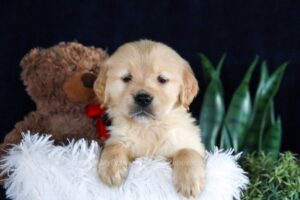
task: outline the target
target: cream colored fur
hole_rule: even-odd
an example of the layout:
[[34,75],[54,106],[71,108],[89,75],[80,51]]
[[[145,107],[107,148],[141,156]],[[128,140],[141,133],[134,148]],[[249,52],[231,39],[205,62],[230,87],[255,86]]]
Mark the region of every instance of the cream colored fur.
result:
[[[165,156],[172,162],[173,170],[174,184],[178,192],[187,197],[197,197],[203,189],[205,181],[205,174],[204,170],[205,162],[205,151],[200,138],[200,131],[194,120],[187,111],[188,107],[198,91],[198,84],[188,63],[173,50],[164,44],[147,40],[140,40],[140,41],[128,43],[120,47],[105,63],[94,85],[94,89],[101,103],[108,108],[108,112],[113,121],[110,131],[111,136],[106,142],[99,161],[98,172],[102,181],[111,186],[120,185],[127,175],[129,166],[131,161],[139,157],[146,156],[152,158],[159,156]],[[153,96],[153,100],[146,115],[141,116],[135,115],[134,111],[136,107],[133,97],[141,91],[146,92]],[[124,81],[124,77],[130,75],[131,80],[127,82]],[[159,77],[163,77],[166,81],[166,83],[159,82]]]

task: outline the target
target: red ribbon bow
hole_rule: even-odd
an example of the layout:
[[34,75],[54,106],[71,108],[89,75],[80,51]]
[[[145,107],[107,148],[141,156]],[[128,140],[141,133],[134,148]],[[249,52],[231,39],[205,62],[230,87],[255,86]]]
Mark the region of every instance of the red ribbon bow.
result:
[[106,139],[104,140],[108,139],[109,135],[108,130],[107,131],[106,126],[103,119],[106,112],[106,110],[99,105],[95,104],[89,104],[86,109],[86,115],[91,118],[96,118],[97,122],[97,130],[98,134],[100,137],[101,138]]

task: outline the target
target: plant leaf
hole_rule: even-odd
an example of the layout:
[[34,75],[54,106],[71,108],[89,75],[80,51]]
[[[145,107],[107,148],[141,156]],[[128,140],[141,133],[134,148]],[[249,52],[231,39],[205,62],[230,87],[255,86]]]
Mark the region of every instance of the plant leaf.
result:
[[278,118],[276,122],[273,125],[266,133],[264,136],[263,140],[262,149],[266,153],[276,158],[278,155],[280,150],[282,134],[282,127],[280,118]]
[[217,75],[219,78],[220,74],[220,73],[224,64],[224,62],[226,58],[227,54],[226,56],[226,53],[224,53],[221,58],[216,68],[217,72]]
[[[264,127],[262,131],[265,133],[269,131],[272,127],[275,122],[274,102],[273,98],[272,98],[269,103],[265,116],[265,118],[262,122]],[[256,103],[260,97],[259,96],[264,85],[267,81],[269,77],[269,75],[267,67],[267,62],[265,61],[263,61],[261,65],[261,73],[260,80],[256,94],[255,101]]]
[[204,77],[206,81],[207,82],[211,81],[215,75],[216,73],[215,67],[214,66],[208,58],[208,57],[201,53],[197,55],[201,56],[200,57],[200,60],[201,62],[204,75]]
[[[267,112],[265,118],[265,123],[264,132],[268,131],[273,125],[275,122],[275,114],[274,105],[274,101],[275,100],[271,99],[269,104],[270,104],[267,109]],[[269,77],[266,61],[265,60],[262,64],[261,69],[261,76],[260,81],[256,95],[255,99],[255,103],[256,102],[258,98],[262,88],[266,81]]]
[[[237,152],[239,147],[244,140],[246,135],[244,135],[247,123],[251,115],[251,108],[252,110],[251,102],[251,98],[249,90],[249,83],[251,79],[253,72],[258,61],[258,57],[256,56],[246,73],[240,85],[234,94],[230,103],[224,122],[221,135],[221,147],[229,147],[228,138],[228,134],[230,134],[231,141],[234,148]],[[227,126],[228,131],[226,131],[225,123]]]
[[257,88],[255,99],[255,103],[258,100],[259,96],[261,93],[261,91],[264,85],[268,79],[269,77],[267,65],[267,61],[265,60],[264,60],[261,65],[260,78],[259,84]]
[[267,110],[267,109],[270,104],[271,99],[274,97],[278,90],[282,79],[283,74],[287,65],[287,63],[283,63],[285,64],[280,65],[278,69],[272,74],[261,88],[257,88],[260,89],[260,90],[257,95],[258,98],[256,100],[248,127],[245,134],[248,141],[244,141],[243,145],[244,149],[249,151],[256,150],[261,150],[262,141],[263,135],[263,131],[265,123],[265,118]]
[[215,80],[212,80],[209,85],[205,93],[203,102],[200,115],[200,126],[202,133],[202,139],[205,145],[208,150],[213,150],[216,144],[217,137],[221,127],[225,110],[223,97],[222,93],[223,93],[222,85],[219,79]]
[[233,141],[233,139],[231,137],[232,134],[229,131],[228,125],[227,125],[225,121],[224,120],[222,130],[221,130],[220,147],[222,149],[230,149],[234,148]]
[[272,98],[269,103],[269,106],[268,106],[265,118],[265,123],[264,132],[268,131],[274,124],[275,122],[275,116],[274,101]]

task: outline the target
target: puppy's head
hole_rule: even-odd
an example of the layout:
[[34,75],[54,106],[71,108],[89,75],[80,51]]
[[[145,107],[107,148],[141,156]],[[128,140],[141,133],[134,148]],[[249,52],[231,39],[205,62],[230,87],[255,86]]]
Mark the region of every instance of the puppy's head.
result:
[[128,43],[118,48],[116,52],[108,59],[105,62],[94,85],[94,89],[102,105],[108,107],[111,117],[123,117],[138,122],[143,122],[151,120],[156,120],[164,117],[173,109],[179,106],[183,106],[187,109],[198,91],[198,85],[191,68],[188,63],[173,50],[169,47],[161,43],[155,42],[148,40],[139,41]]

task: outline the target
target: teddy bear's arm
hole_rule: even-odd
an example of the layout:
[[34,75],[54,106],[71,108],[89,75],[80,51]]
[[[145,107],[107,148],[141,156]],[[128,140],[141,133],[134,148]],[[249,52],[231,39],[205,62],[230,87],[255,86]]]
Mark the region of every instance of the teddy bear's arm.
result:
[[[2,159],[4,155],[6,155],[8,150],[11,146],[11,144],[19,144],[22,138],[22,132],[26,132],[30,130],[32,132],[43,132],[44,130],[44,123],[45,119],[42,115],[35,111],[33,111],[26,116],[23,121],[18,122],[15,124],[15,128],[8,133],[5,137],[3,142],[0,146],[0,160]],[[0,176],[0,185],[2,185],[4,180],[7,178],[6,174],[4,174]]]
[[16,144],[20,143],[22,136],[22,132],[26,133],[27,131],[34,132],[44,132],[44,126],[43,124],[44,118],[42,115],[35,111],[34,111],[25,116],[25,117],[23,121],[18,122],[15,124],[15,128],[12,130],[5,136],[3,144]]
[[[15,128],[8,133],[6,135],[3,142],[0,146],[0,160],[2,160],[3,156],[6,155],[8,150],[11,146],[11,144],[18,144],[21,142],[22,136],[22,132],[26,132],[29,131],[34,133],[35,132],[43,132],[44,130],[43,126],[44,122],[44,117],[40,114],[35,111],[33,111],[26,116],[23,121],[21,121],[15,124]],[[7,178],[6,174],[4,174],[0,176],[0,185],[2,185],[4,180]]]

